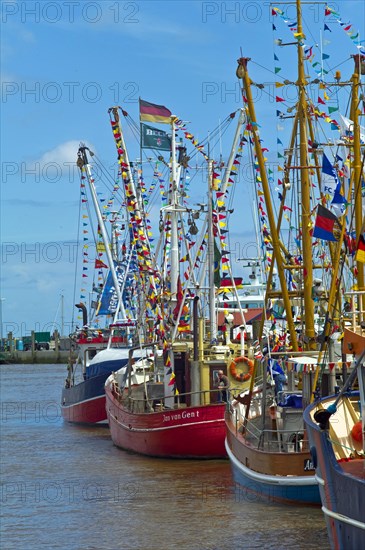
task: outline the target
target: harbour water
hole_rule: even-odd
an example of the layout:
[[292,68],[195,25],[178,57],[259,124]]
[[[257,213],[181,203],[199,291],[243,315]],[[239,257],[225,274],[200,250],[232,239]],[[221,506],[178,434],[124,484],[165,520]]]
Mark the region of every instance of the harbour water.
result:
[[63,423],[59,406],[61,390],[66,372],[65,365],[1,365],[0,369],[1,379],[1,548],[5,550],[59,549],[76,550],[210,550],[263,548],[268,549],[329,549],[323,516],[320,508],[284,506],[266,503],[253,495],[243,493],[232,481],[229,461],[181,461],[145,458],[125,452],[113,446],[107,428],[77,427]]

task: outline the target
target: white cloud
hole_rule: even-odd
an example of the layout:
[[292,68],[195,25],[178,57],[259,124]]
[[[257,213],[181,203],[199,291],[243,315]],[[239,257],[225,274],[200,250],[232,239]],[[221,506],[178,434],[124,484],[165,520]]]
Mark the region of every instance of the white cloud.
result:
[[83,143],[93,151],[93,147],[85,141],[70,140],[61,144],[50,150],[44,153],[37,162],[38,162],[43,166],[49,163],[57,162],[58,164],[62,164],[66,163],[75,162],[77,156],[77,152],[79,148],[81,143]]
[[91,151],[96,152],[96,151],[92,144],[84,140],[71,140],[60,144],[48,151],[42,154],[40,158],[27,163],[27,171],[33,171],[42,175],[42,178],[50,182],[54,181],[58,181],[60,177],[67,177],[74,182],[74,177],[78,169],[76,165],[77,153],[81,144],[83,144],[87,147],[89,147]]

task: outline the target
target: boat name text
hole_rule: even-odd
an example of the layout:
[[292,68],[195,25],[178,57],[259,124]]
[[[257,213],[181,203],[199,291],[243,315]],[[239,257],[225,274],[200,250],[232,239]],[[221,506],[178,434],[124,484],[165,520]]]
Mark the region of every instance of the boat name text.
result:
[[163,422],[167,422],[173,420],[180,420],[190,418],[198,418],[199,416],[199,411],[190,411],[192,412],[186,411],[181,412],[183,413],[179,413],[169,414],[170,415],[164,414],[163,417]]

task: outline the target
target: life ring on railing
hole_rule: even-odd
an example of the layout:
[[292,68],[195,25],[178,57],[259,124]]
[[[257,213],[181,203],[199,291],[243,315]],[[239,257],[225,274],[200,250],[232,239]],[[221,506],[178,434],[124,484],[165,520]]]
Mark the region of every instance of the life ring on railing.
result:
[[[248,381],[251,377],[253,373],[254,365],[254,361],[247,357],[241,356],[232,360],[232,361],[229,367],[230,373],[232,377],[236,380],[241,382]],[[237,371],[237,365],[240,363],[246,363],[250,370],[246,373],[240,372],[239,374]]]

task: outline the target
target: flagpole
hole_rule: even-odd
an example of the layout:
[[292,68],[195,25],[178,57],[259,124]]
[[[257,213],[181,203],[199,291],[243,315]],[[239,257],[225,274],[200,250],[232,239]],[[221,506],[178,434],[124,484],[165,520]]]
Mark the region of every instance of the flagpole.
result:
[[214,239],[212,218],[213,212],[212,202],[213,200],[212,194],[213,178],[213,160],[209,158],[208,163],[208,262],[209,284],[209,307],[210,317],[211,337],[210,339],[212,344],[217,342],[217,320],[215,310],[215,302],[214,269]]
[[[143,149],[142,145],[143,133],[143,124],[140,120],[140,172],[140,179],[144,178],[143,177],[142,159]],[[139,96],[139,105],[141,100],[141,99]]]
[[265,201],[271,234],[273,250],[277,267],[278,275],[280,281],[281,291],[286,313],[287,324],[291,342],[294,351],[297,351],[298,345],[293,318],[292,307],[290,300],[283,264],[281,260],[281,244],[278,229],[275,220],[273,207],[271,201],[271,193],[265,165],[264,157],[261,146],[257,126],[255,110],[252,97],[251,84],[247,68],[248,58],[240,58],[238,61],[238,67],[236,73],[239,79],[242,79],[244,89],[247,100],[247,105],[248,115],[250,118],[252,126],[252,135],[254,143],[257,160],[260,170],[260,175],[262,179],[262,188],[264,193]]
[[[141,239],[146,242],[147,253],[147,258],[143,256],[143,261],[152,263],[152,258],[149,240],[145,222],[145,216],[141,204],[140,195],[137,191],[131,166],[120,122],[120,118],[118,110],[121,107],[111,107],[108,111],[112,122],[113,132],[118,154],[118,161],[122,168],[122,176],[125,171],[127,176],[122,178],[127,196],[135,197],[135,202],[131,205],[127,205],[127,211],[130,217],[131,237],[131,246],[133,245],[137,253],[138,262],[140,261],[141,253],[138,249],[137,241]],[[142,318],[144,301],[143,288],[147,289],[149,283],[156,293],[156,282],[155,275],[149,272],[144,275],[143,271],[140,271],[141,295],[141,306],[139,309],[139,316],[138,325],[146,329],[147,325],[144,318]],[[133,223],[132,218],[140,220],[141,224]],[[115,136],[115,129],[117,130],[118,137]]]
[[[351,79],[353,84],[352,87],[352,96],[350,117],[353,122],[353,160],[354,182],[354,200],[355,222],[355,226],[357,242],[361,233],[363,220],[362,189],[361,183],[362,179],[362,171],[363,165],[361,162],[360,141],[359,108],[359,91],[360,85],[361,61],[360,54],[352,56],[355,63],[354,72]],[[364,290],[365,281],[364,280],[364,263],[356,261],[357,275],[357,283],[359,290]],[[365,296],[362,296],[362,303],[362,310],[365,306]]]
[[171,116],[171,129],[172,133],[171,144],[171,187],[170,191],[171,221],[171,263],[170,280],[171,302],[172,310],[175,306],[177,301],[177,288],[178,266],[178,246],[177,223],[177,213],[176,209],[177,203],[177,172],[176,149],[175,124],[176,116]]

